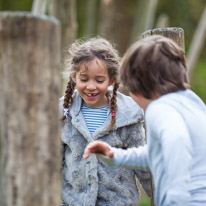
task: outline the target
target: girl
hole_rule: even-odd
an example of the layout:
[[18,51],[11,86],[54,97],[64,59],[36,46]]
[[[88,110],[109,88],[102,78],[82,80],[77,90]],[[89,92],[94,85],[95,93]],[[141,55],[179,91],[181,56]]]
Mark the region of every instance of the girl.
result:
[[[137,176],[148,194],[150,193],[150,178],[149,173],[141,172],[136,170],[118,169],[111,169],[106,167],[94,156],[85,161],[82,157],[85,148],[88,143],[98,139],[108,143],[115,147],[125,149],[131,147],[136,147],[145,144],[143,124],[143,112],[135,103],[131,98],[117,92],[119,85],[117,80],[118,76],[119,57],[117,52],[108,41],[102,38],[94,38],[82,43],[78,41],[73,44],[69,50],[70,56],[68,62],[69,80],[64,97],[60,99],[60,109],[63,121],[61,138],[64,145],[63,156],[62,183],[63,206],[94,206],[96,205],[101,206],[105,205],[114,206],[136,206],[139,201],[139,191],[136,184],[135,174]],[[108,86],[113,86],[113,91],[108,90]]]

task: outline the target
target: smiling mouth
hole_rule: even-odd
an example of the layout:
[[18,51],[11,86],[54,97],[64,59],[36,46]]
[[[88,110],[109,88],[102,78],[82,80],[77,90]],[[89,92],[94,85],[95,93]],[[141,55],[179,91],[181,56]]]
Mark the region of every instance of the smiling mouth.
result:
[[89,97],[94,97],[98,95],[98,93],[94,94],[90,94],[84,93]]

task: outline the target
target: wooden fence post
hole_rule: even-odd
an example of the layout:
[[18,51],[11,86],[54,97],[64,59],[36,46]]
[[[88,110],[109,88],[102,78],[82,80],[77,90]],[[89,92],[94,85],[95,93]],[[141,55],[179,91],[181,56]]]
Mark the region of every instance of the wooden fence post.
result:
[[166,28],[158,28],[150,30],[148,30],[143,33],[142,32],[141,38],[144,38],[148,36],[155,35],[161,35],[167,37],[171,39],[175,42],[185,51],[184,38],[184,30],[182,28],[174,27],[168,27]]
[[55,18],[51,18],[44,16],[36,16],[29,13],[17,12],[2,12],[0,16],[0,95],[1,141],[2,145],[1,152],[1,191],[2,199],[0,205],[3,206],[56,206],[61,204],[61,179],[60,177],[61,147],[59,135],[59,124],[58,119],[59,113],[58,100],[60,93],[60,24]]

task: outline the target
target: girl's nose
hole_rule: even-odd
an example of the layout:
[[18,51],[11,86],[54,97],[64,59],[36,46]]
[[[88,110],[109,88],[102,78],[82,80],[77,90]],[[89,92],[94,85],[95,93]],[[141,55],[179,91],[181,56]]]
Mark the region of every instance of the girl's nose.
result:
[[87,87],[87,89],[92,90],[96,89],[96,86],[94,82],[92,81],[93,82],[88,82]]

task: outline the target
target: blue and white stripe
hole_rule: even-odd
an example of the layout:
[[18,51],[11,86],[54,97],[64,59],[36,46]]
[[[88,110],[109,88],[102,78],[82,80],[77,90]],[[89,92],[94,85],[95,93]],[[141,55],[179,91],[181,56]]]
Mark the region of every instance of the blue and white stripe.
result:
[[83,104],[82,103],[81,110],[83,115],[85,119],[89,132],[92,134],[94,133],[96,129],[100,127],[105,121],[107,117],[108,105],[100,108],[96,108],[88,107],[87,105]]

